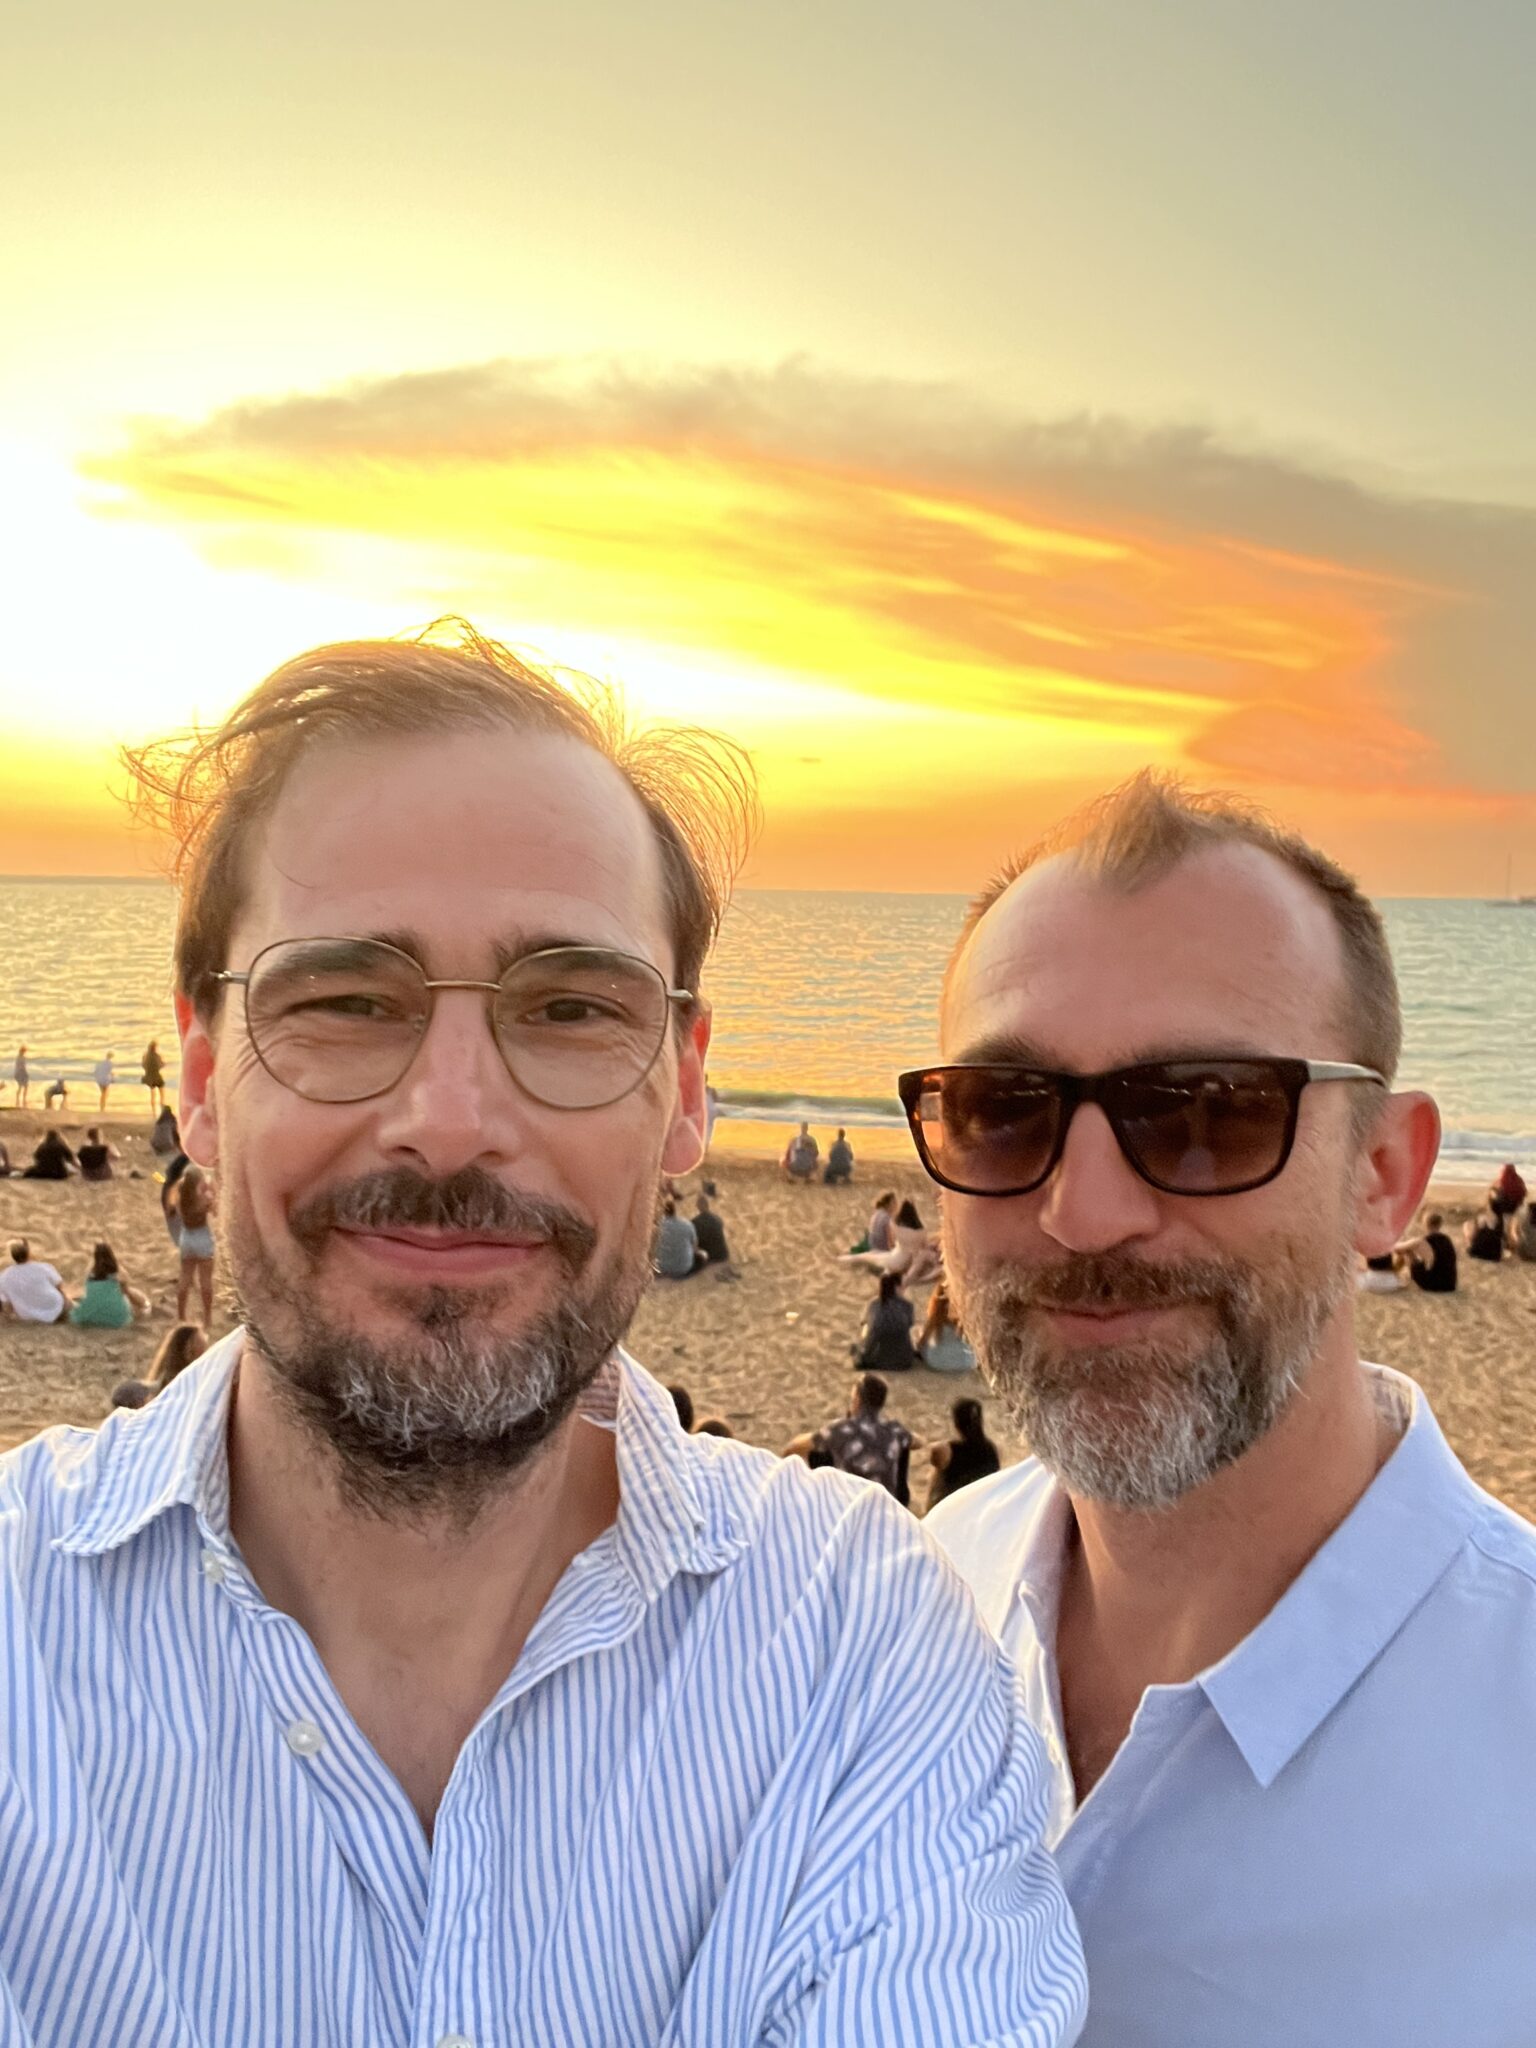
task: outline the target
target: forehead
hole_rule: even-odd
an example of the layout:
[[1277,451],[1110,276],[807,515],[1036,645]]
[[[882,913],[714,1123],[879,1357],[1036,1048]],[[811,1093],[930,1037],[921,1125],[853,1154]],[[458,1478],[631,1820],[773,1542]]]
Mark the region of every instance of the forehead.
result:
[[946,1058],[968,1057],[986,1042],[1016,1040],[1044,1062],[1071,1071],[1090,1071],[1183,1051],[1252,1051],[1299,1057],[1344,1057],[1339,1028],[1345,989],[1342,939],[1325,901],[1303,878],[1258,848],[1236,843],[1203,850],[1134,892],[1096,882],[1064,855],[1025,872],[983,918],[955,969],[944,1006],[942,1037]]
[[463,970],[498,941],[554,942],[562,938],[614,945],[666,963],[671,957],[660,856],[654,833],[639,800],[612,764],[570,737],[494,729],[318,745],[294,766],[248,853],[247,889],[234,943],[242,957],[277,938],[390,931],[418,935],[430,966]]

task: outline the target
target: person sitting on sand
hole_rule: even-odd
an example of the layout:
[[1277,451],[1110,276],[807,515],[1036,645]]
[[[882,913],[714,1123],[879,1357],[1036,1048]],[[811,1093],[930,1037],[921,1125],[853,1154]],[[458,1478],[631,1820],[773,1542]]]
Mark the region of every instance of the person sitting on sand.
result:
[[28,1048],[22,1044],[18,1049],[13,1069],[13,1075],[16,1091],[16,1108],[26,1109],[30,1078],[27,1057]]
[[92,1263],[82,1294],[70,1310],[70,1323],[80,1327],[126,1328],[138,1317],[148,1316],[151,1306],[147,1296],[127,1283],[111,1244],[101,1240],[95,1246]]
[[697,1197],[693,1227],[698,1249],[707,1263],[716,1268],[718,1277],[736,1277],[722,1220],[711,1204],[711,1197],[715,1191],[713,1183],[706,1183]]
[[694,1427],[695,1417],[694,1403],[688,1389],[680,1384],[669,1384],[666,1390],[673,1400],[679,1424],[685,1433],[691,1433]]
[[1509,1243],[1512,1254],[1521,1261],[1536,1263],[1536,1201],[1530,1201],[1523,1215],[1511,1223],[1509,1231]]
[[1398,1245],[1397,1251],[1405,1257],[1408,1278],[1422,1291],[1439,1294],[1457,1291],[1458,1281],[1458,1260],[1455,1244],[1443,1228],[1444,1218],[1439,1211],[1426,1213],[1424,1235]]
[[164,1074],[163,1064],[156,1040],[151,1040],[147,1046],[142,1058],[142,1083],[149,1094],[151,1111],[157,1113],[163,1108]]
[[11,1241],[9,1248],[11,1264],[0,1272],[0,1311],[14,1315],[18,1320],[31,1323],[50,1324],[61,1322],[68,1314],[70,1305],[61,1274],[49,1263],[32,1258],[28,1239],[20,1238]]
[[1403,1260],[1400,1254],[1388,1253],[1382,1255],[1365,1258],[1356,1275],[1356,1289],[1362,1292],[1384,1294],[1406,1290],[1408,1283],[1402,1269]]
[[839,1185],[851,1182],[854,1165],[854,1153],[844,1128],[839,1127],[835,1138],[829,1149],[823,1180],[825,1185]]
[[905,1371],[922,1362],[913,1347],[912,1332],[915,1311],[912,1303],[901,1291],[901,1277],[894,1273],[887,1273],[881,1276],[878,1292],[866,1311],[860,1342],[854,1354],[860,1367],[866,1371],[883,1373]]
[[909,1468],[912,1436],[905,1426],[883,1415],[889,1389],[885,1381],[875,1373],[864,1373],[854,1385],[847,1415],[815,1433],[809,1457],[812,1466],[829,1466],[884,1486],[903,1505],[910,1505]]
[[802,1122],[799,1131],[789,1142],[783,1156],[782,1164],[786,1177],[791,1180],[808,1183],[814,1176],[819,1157],[819,1147],[806,1122]]
[[171,1188],[168,1208],[175,1211],[179,1224],[178,1247],[180,1259],[176,1313],[178,1322],[186,1320],[188,1302],[195,1282],[202,1302],[204,1326],[211,1326],[213,1317],[212,1290],[214,1243],[211,1225],[214,1196],[212,1180],[201,1167],[190,1163]]
[[118,1383],[110,1397],[111,1407],[141,1408],[199,1357],[207,1347],[207,1334],[201,1326],[187,1321],[175,1325],[162,1340],[146,1377],[142,1380],[130,1379]]
[[698,1436],[711,1436],[731,1440],[735,1439],[736,1433],[725,1419],[711,1414],[697,1423],[693,1433]]
[[76,1163],[75,1154],[56,1128],[49,1128],[34,1150],[32,1163],[20,1177],[25,1179],[59,1181],[68,1179]]
[[68,1087],[65,1079],[58,1075],[45,1091],[44,1100],[45,1110],[53,1109],[56,1105],[60,1108],[66,1107],[68,1102]]
[[113,1178],[113,1161],[122,1158],[119,1150],[108,1141],[103,1140],[99,1127],[87,1127],[86,1141],[78,1150],[77,1158],[82,1180],[95,1183],[108,1181]]
[[1527,1199],[1527,1184],[1513,1162],[1506,1162],[1500,1173],[1490,1187],[1487,1197],[1487,1208],[1500,1220],[1516,1214]]
[[12,1170],[8,1151],[4,1143],[0,1140],[0,1178],[10,1177]]
[[928,1458],[933,1467],[928,1502],[930,1508],[973,1482],[990,1476],[1001,1469],[1001,1459],[996,1444],[986,1435],[982,1404],[974,1398],[966,1397],[954,1401],[951,1411],[954,1434],[950,1440],[931,1445]]
[[169,1105],[164,1105],[161,1110],[152,1128],[149,1142],[151,1149],[157,1157],[169,1159],[181,1150],[180,1135],[176,1117]]
[[931,1292],[926,1315],[916,1345],[921,1361],[934,1371],[958,1373],[974,1370],[976,1363],[974,1351],[966,1339],[954,1315],[947,1282],[941,1277]]
[[653,1266],[657,1277],[672,1280],[686,1279],[702,1269],[707,1262],[706,1255],[699,1246],[693,1224],[679,1213],[675,1199],[669,1196],[664,1200],[653,1253]]
[[1469,1258],[1484,1262],[1497,1263],[1502,1260],[1505,1248],[1504,1229],[1501,1217],[1489,1208],[1466,1220],[1463,1230],[1464,1240]]

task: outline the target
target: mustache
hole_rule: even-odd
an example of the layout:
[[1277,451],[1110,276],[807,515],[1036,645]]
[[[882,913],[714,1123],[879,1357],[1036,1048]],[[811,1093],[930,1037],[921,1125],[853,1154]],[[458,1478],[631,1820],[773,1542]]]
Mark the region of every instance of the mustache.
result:
[[1090,1309],[1163,1307],[1191,1301],[1222,1303],[1246,1296],[1252,1284],[1243,1270],[1226,1261],[1188,1259],[1153,1262],[1115,1251],[1076,1255],[1030,1271],[1001,1266],[979,1277],[981,1294],[989,1305],[1006,1309]]
[[307,1251],[314,1252],[333,1227],[384,1229],[391,1227],[534,1236],[545,1239],[571,1271],[578,1271],[592,1254],[598,1236],[593,1226],[574,1212],[547,1199],[507,1187],[480,1168],[467,1167],[437,1182],[405,1166],[379,1171],[327,1188],[297,1206],[287,1219],[293,1236]]

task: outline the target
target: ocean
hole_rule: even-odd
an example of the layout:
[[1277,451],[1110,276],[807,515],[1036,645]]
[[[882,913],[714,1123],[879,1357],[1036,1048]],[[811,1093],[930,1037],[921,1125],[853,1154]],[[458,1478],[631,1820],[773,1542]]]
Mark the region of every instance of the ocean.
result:
[[[934,992],[965,905],[961,897],[880,893],[743,891],[733,905],[707,980],[717,1019],[709,1069],[726,1117],[756,1122],[814,1122],[879,1129],[900,1126],[892,1075],[934,1051]],[[148,1039],[157,1038],[174,1086],[176,1036],[170,996],[173,894],[161,881],[0,878],[4,907],[0,984],[0,1100],[14,1100],[8,1084],[16,1046],[28,1044],[34,1107],[55,1075],[70,1083],[74,1114],[96,1106],[91,1071],[104,1051],[115,1051],[119,1081],[112,1106],[121,1113],[144,1106],[138,1063]],[[1481,1183],[1505,1157],[1536,1159],[1536,1065],[1531,1052],[1536,995],[1536,909],[1504,910],[1477,901],[1396,899],[1382,903],[1403,990],[1406,1038],[1401,1084],[1430,1089],[1441,1105],[1446,1130],[1439,1177]]]

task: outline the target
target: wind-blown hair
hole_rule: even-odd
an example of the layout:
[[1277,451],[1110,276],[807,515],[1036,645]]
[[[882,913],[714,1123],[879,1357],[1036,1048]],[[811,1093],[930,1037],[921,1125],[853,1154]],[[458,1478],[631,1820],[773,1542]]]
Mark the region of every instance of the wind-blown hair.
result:
[[[1229,793],[1191,790],[1173,777],[1146,769],[1067,818],[1002,868],[970,905],[946,973],[945,992],[978,925],[1015,879],[1047,859],[1064,854],[1095,881],[1129,893],[1163,878],[1184,859],[1217,844],[1242,843],[1265,852],[1295,872],[1324,899],[1340,935],[1344,960],[1345,1002],[1341,1022],[1352,1058],[1393,1080],[1401,1053],[1402,1022],[1399,990],[1381,915],[1344,869],[1256,805]],[[1362,1091],[1361,1112],[1373,1113],[1376,1104]]]
[[694,989],[758,819],[756,780],[749,758],[736,743],[695,728],[662,725],[630,729],[614,693],[589,677],[539,669],[458,619],[444,619],[405,639],[334,643],[303,654],[277,668],[210,731],[199,729],[122,751],[138,813],[168,833],[174,848],[172,870],[181,892],[175,947],[176,986],[206,1016],[217,1009],[228,940],[249,884],[245,853],[253,832],[271,812],[289,773],[308,748],[324,741],[509,728],[571,737],[614,764],[642,804],[659,845],[679,985]]

